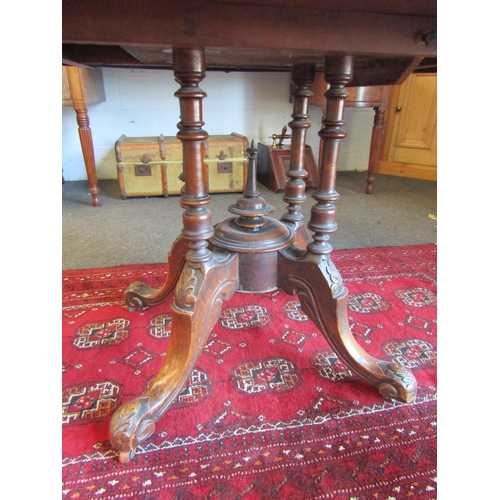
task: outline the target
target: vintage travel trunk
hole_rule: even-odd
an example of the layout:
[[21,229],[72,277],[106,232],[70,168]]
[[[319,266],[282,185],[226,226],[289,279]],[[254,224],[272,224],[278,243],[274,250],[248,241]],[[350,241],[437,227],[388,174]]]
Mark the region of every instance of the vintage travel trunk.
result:
[[[115,142],[115,151],[120,192],[123,199],[128,197],[177,195],[181,193],[181,189],[184,184],[179,178],[182,172],[182,142],[175,137],[165,137],[161,135],[157,137],[129,137],[123,135]],[[208,171],[209,193],[227,192],[242,192],[246,179],[246,151],[248,144],[246,137],[233,133],[229,135],[211,135],[205,143],[205,164]]]

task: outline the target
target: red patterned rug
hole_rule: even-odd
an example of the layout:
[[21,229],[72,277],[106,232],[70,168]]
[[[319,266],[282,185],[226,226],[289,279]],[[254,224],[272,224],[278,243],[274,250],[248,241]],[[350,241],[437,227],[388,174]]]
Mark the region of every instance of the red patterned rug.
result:
[[156,499],[405,499],[409,497],[437,498],[436,459],[437,392],[436,367],[437,326],[436,321],[436,245],[336,251],[331,255],[349,290],[349,319],[354,336],[368,353],[382,360],[395,360],[412,370],[419,385],[416,401],[409,405],[382,399],[377,390],[350,374],[309,319],[301,311],[298,298],[279,291],[262,294],[235,294],[231,301],[223,303],[222,313],[190,378],[176,402],[158,422],[155,433],[127,465],[120,464],[108,441],[109,420],[117,406],[143,392],[162,364],[170,337],[170,302],[139,312],[129,312],[123,302],[123,292],[132,281],[141,280],[157,288],[165,281],[165,263],[63,272],[63,431],[63,499],[104,499],[133,498]]

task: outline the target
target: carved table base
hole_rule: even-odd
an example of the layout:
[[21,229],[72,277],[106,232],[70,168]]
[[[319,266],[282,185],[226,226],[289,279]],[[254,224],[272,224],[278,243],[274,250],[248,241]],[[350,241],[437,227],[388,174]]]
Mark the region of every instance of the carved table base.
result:
[[314,78],[314,67],[303,65],[295,67],[292,75],[295,87],[290,156],[289,180],[285,187],[284,201],[288,203],[287,212],[280,221],[266,216],[275,210],[260,197],[256,185],[256,161],[258,150],[252,145],[248,150],[248,176],[243,196],[229,210],[234,216],[213,227],[210,223],[210,213],[205,206],[209,200],[203,175],[202,143],[208,135],[201,129],[201,101],[205,94],[196,85],[204,77],[204,62],[202,50],[174,50],[174,73],[182,88],[175,94],[181,99],[181,117],[179,137],[183,142],[185,188],[181,197],[181,205],[186,209],[183,216],[184,231],[174,244],[170,255],[168,279],[160,289],[153,289],[140,282],[133,283],[126,292],[126,301],[131,309],[155,306],[169,298],[175,290],[175,300],[172,306],[171,335],[167,355],[162,367],[147,391],[137,398],[122,404],[111,420],[111,444],[119,453],[121,462],[127,463],[133,456],[137,447],[151,436],[155,429],[155,423],[174,401],[194,367],[219,316],[223,300],[230,300],[235,291],[262,292],[280,288],[290,295],[298,295],[303,310],[323,334],[330,346],[351,371],[378,389],[381,394],[408,403],[415,399],[417,385],[413,374],[400,364],[375,359],[358,346],[350,330],[347,311],[347,290],[338,271],[330,258],[329,233],[336,230],[334,201],[339,197],[334,188],[339,141],[346,135],[342,128],[343,102],[346,96],[345,83],[350,81],[351,59],[347,56],[326,57],[325,78],[331,86],[326,93],[327,111],[320,134],[322,142],[318,188],[313,195],[317,203],[312,209],[308,228],[314,233],[310,242],[299,207],[306,200],[303,163],[307,114],[308,86]]

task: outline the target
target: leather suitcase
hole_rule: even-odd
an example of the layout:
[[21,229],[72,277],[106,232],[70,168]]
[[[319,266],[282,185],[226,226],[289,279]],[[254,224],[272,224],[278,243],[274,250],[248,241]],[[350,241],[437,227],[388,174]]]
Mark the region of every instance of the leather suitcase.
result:
[[[125,199],[129,197],[179,195],[184,184],[179,178],[182,172],[182,142],[173,136],[167,137],[161,135],[157,137],[129,137],[122,135],[115,143],[118,179],[121,197]],[[233,192],[242,192],[246,179],[247,164],[246,151],[248,144],[246,137],[233,133],[229,135],[211,135],[205,143],[205,164],[208,171],[209,193]]]

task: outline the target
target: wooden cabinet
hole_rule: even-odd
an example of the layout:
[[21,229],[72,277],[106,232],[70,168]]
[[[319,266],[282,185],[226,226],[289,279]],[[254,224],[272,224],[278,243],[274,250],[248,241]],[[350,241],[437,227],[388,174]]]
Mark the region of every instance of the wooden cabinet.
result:
[[410,75],[403,84],[394,86],[388,109],[386,131],[378,168],[378,173],[430,180],[437,180],[437,74],[415,73]]
[[105,96],[103,78],[101,69],[94,69],[82,68],[71,66],[62,66],[62,106],[71,106],[75,109],[81,146],[89,184],[89,189],[92,196],[92,206],[100,206],[99,193],[97,182],[97,177],[91,130],[87,109],[87,106],[105,101]]

